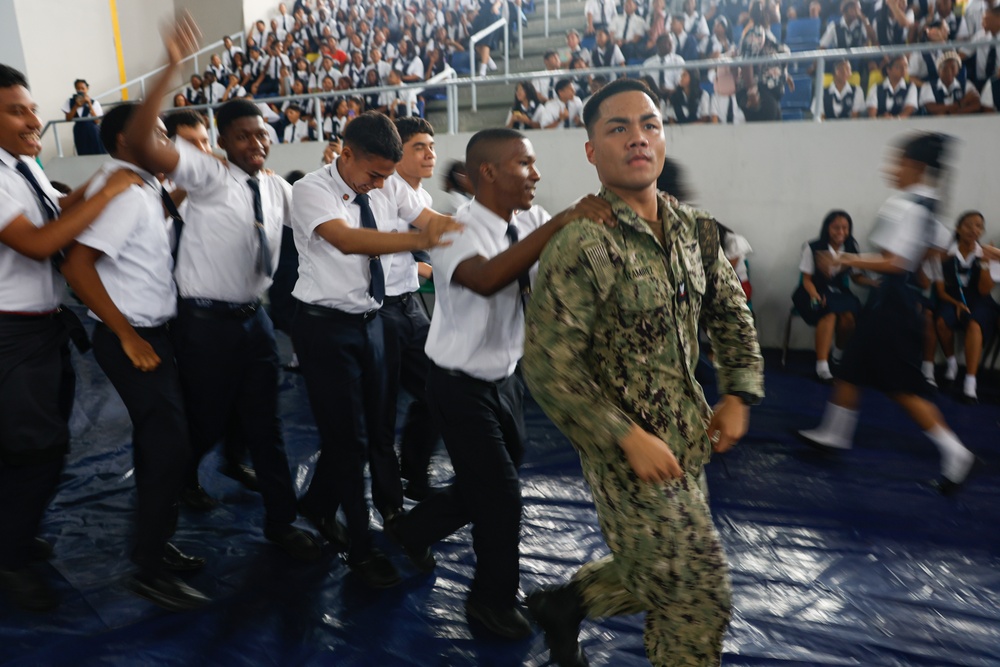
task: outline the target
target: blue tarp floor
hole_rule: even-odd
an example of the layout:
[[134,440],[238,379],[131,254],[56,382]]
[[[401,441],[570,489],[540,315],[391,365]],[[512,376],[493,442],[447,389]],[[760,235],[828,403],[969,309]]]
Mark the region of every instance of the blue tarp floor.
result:
[[[855,448],[836,456],[823,456],[797,442],[791,431],[816,424],[829,389],[809,379],[810,360],[801,355],[785,371],[768,355],[767,400],[752,412],[751,430],[741,445],[708,468],[712,507],[732,568],[735,614],[725,642],[725,666],[1000,666],[1000,410],[995,393],[978,406],[963,406],[944,394],[937,399],[953,428],[987,463],[955,498],[942,498],[925,483],[938,472],[935,447],[884,396],[867,393]],[[547,654],[541,634],[516,644],[493,639],[466,625],[462,606],[474,563],[467,528],[435,548],[439,564],[433,576],[419,576],[392,545],[384,545],[407,577],[398,588],[374,593],[355,581],[339,558],[327,548],[323,561],[303,567],[262,539],[263,510],[259,497],[217,472],[219,454],[212,452],[202,465],[203,485],[222,502],[207,514],[183,512],[175,541],[183,550],[210,558],[208,566],[190,581],[216,600],[208,609],[172,615],[130,595],[124,588],[134,495],[129,426],[125,410],[90,355],[75,358],[79,379],[73,424],[74,444],[60,489],[43,525],[43,535],[55,545],[55,558],[43,567],[63,599],[58,612],[29,616],[0,601],[0,665],[185,665],[432,667],[546,665]],[[606,552],[574,450],[529,399],[526,412],[531,444],[521,473],[525,506],[521,550],[522,591],[565,580],[579,565]],[[584,623],[581,640],[593,666],[645,666],[640,616]],[[301,376],[282,375],[281,408],[293,476],[301,491],[309,479],[317,442]],[[435,458],[435,483],[444,484],[451,475],[443,452]],[[984,393],[996,377],[980,380]]]

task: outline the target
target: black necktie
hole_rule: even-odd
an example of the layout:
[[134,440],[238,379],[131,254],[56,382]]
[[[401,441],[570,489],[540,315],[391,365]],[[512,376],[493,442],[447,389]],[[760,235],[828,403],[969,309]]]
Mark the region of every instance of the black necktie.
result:
[[[521,301],[523,310],[526,310],[531,291],[530,280],[528,271],[518,276],[518,283]],[[512,245],[518,242],[519,238],[518,231],[515,225],[511,223],[507,225],[506,236]]]
[[271,254],[264,227],[264,220],[259,183],[256,178],[251,177],[246,180],[253,194],[253,200],[254,216],[255,220],[254,225],[257,232],[259,243],[259,247],[256,265],[257,272],[262,275],[270,276],[272,272],[272,267]]
[[175,204],[166,189],[161,188],[161,198],[164,208],[173,221],[173,234],[174,240],[172,256],[176,266],[176,264],[184,222]]
[[997,72],[997,47],[994,45],[990,47],[986,60],[984,80],[989,80],[994,78]]
[[56,206],[43,190],[26,163],[18,159],[15,166],[16,170],[21,174],[32,188],[38,200],[47,221],[51,221],[58,217],[58,210]]
[[[370,276],[369,291],[370,296],[380,304],[384,301],[385,293],[385,277],[379,256],[370,256],[369,261]],[[369,203],[369,196],[365,194],[358,194],[354,201],[359,206],[361,214],[361,223],[363,228],[377,230],[375,219]]]
[[567,113],[567,117],[564,121],[563,127],[567,129],[571,127],[569,112],[569,105],[568,101],[565,105]]
[[734,96],[730,96],[727,110],[726,119],[726,123],[730,124],[734,124]]
[[[665,70],[661,69],[659,75],[659,83],[661,90],[665,88],[665,77],[666,73]],[[660,56],[660,62],[661,66],[665,64],[665,56]]]
[[630,14],[626,15],[626,20],[621,39],[624,41],[628,41],[628,32],[630,21],[633,15]]

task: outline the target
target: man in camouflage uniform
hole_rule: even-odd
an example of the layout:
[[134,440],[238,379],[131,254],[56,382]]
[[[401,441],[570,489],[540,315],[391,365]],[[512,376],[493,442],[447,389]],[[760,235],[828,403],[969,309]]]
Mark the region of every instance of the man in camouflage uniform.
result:
[[[527,605],[545,631],[554,662],[564,666],[588,665],[576,639],[582,618],[646,612],[644,647],[653,665],[699,666],[720,664],[723,634],[730,618],[731,595],[725,558],[704,494],[702,471],[712,451],[725,451],[747,432],[748,406],[763,397],[763,364],[751,318],[740,283],[720,248],[714,219],[656,191],[655,181],[664,162],[665,142],[657,101],[642,82],[620,79],[593,96],[584,113],[588,132],[587,155],[603,183],[599,196],[610,202],[618,222],[616,227],[572,223],[555,235],[544,251],[528,311],[523,372],[534,397],[579,451],[586,479],[592,488],[601,528],[613,555],[585,565],[566,586],[530,594]],[[699,321],[712,337],[721,401],[712,411],[694,377]]]

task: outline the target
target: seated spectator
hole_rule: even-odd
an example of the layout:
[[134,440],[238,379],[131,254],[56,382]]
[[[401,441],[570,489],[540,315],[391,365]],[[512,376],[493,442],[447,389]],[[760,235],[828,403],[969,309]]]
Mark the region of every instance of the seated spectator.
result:
[[538,99],[535,87],[530,83],[521,81],[516,84],[515,91],[515,100],[505,122],[506,127],[518,130],[535,129],[540,127],[539,118],[542,106]]
[[543,55],[543,62],[546,71],[550,72],[549,75],[536,78],[532,81],[536,91],[537,97],[540,102],[544,103],[555,97],[555,86],[560,78],[558,71],[562,69],[562,65],[557,51],[553,50],[548,50]]
[[[412,89],[400,89],[395,91],[391,90],[381,93],[379,101],[379,108],[384,107],[387,115],[393,119],[400,117],[419,116],[417,93]],[[387,86],[402,86],[401,71],[393,68],[389,75]]]
[[997,113],[997,100],[1000,99],[1000,75],[985,83],[982,90],[981,99],[982,111],[985,113]]
[[[939,75],[937,63],[945,53],[944,48],[933,51],[913,52],[910,57],[909,62],[910,81],[920,87],[925,83],[936,81]],[[936,43],[943,44],[946,40],[946,32],[940,23],[929,23],[920,30],[920,43]]]
[[798,313],[807,324],[815,326],[816,376],[827,383],[833,379],[829,364],[829,358],[833,344],[833,362],[839,362],[841,354],[854,330],[857,316],[860,312],[861,305],[859,299],[851,291],[848,283],[852,280],[860,284],[873,284],[870,279],[851,269],[837,267],[836,273],[830,275],[817,268],[825,264],[816,258],[819,253],[827,253],[835,259],[842,253],[859,253],[859,247],[853,236],[853,222],[847,211],[835,210],[827,214],[822,224],[819,238],[804,245],[800,263],[801,279],[798,287],[793,294],[792,301]]
[[[995,43],[991,45],[978,47],[970,53],[967,61],[969,78],[977,89],[983,89],[987,82],[1000,76],[1000,58],[998,58],[998,47]],[[985,11],[980,29],[974,34],[973,41],[996,40],[1000,37],[1000,4]]]
[[561,55],[561,60],[569,61],[575,57],[579,57],[589,66],[591,62],[591,55],[590,50],[586,49],[581,46],[581,39],[579,34],[575,29],[571,29],[566,32],[566,46],[565,53]]
[[685,59],[673,52],[673,43],[669,35],[664,34],[659,37],[656,44],[656,54],[645,60],[643,66],[650,69],[644,70],[657,84],[654,89],[662,100],[667,100],[678,86],[683,70],[678,68],[669,70],[661,69],[652,69],[672,64],[677,65],[685,64]]
[[586,21],[585,35],[595,35],[600,29],[609,30],[613,21],[617,16],[617,9],[615,0],[587,0],[584,10]]
[[624,14],[615,17],[611,23],[609,32],[616,45],[620,48],[626,59],[646,57],[644,38],[649,29],[645,20],[637,14],[637,5],[636,0],[624,0]]
[[295,104],[290,104],[284,111],[286,123],[282,133],[282,143],[290,143],[311,141],[309,125],[301,118],[302,112],[300,107]]
[[820,49],[833,49],[856,48],[867,46],[876,39],[875,33],[868,19],[862,12],[859,0],[842,0],[840,7],[841,16],[838,20],[830,22],[820,40]]
[[[309,98],[307,99],[298,99],[283,102],[281,108],[282,113],[294,104],[299,108],[302,117],[304,121],[308,122],[315,119],[319,116],[318,109],[319,104],[316,98]],[[304,86],[301,80],[296,79],[292,85],[291,95],[300,96],[305,95],[306,91]]]
[[[736,90],[737,102],[743,111],[748,122],[775,120],[781,120],[780,100],[783,96],[787,75],[782,64],[764,64],[739,67],[736,78]],[[752,58],[770,56],[786,51],[786,47],[781,46],[770,31],[767,23],[768,11],[763,0],[754,0],[750,7],[749,20],[738,50],[740,58]]]
[[[583,74],[574,77],[573,82],[577,96],[585,96],[589,94],[589,90],[590,74]],[[589,68],[587,64],[581,57],[575,56],[569,61],[568,70],[585,70]]]
[[604,75],[595,75],[590,78],[589,89],[589,93],[586,98],[582,98],[584,105],[591,97],[608,83],[608,78]]
[[865,109],[865,96],[860,86],[852,85],[849,81],[851,74],[851,65],[848,60],[842,59],[836,63],[834,71],[834,80],[823,92],[823,108],[820,116],[825,120],[851,119],[858,118]]
[[875,37],[873,43],[881,46],[900,45],[906,44],[912,30],[916,25],[913,10],[908,8],[905,0],[880,0],[875,5],[874,19],[872,21]]
[[908,69],[908,61],[906,57],[900,54],[893,57],[886,67],[882,83],[872,87],[869,91],[866,104],[869,118],[906,118],[917,112],[918,100],[917,86],[906,81]]
[[618,67],[626,64],[626,60],[620,48],[611,40],[610,35],[606,29],[602,28],[598,28],[595,34],[595,48],[592,52],[592,65],[594,68],[609,67]]
[[919,100],[920,108],[930,115],[956,115],[978,113],[981,109],[981,105],[979,95],[972,83],[959,77],[961,61],[956,51],[948,51],[943,54],[937,63],[938,79],[933,82],[928,82],[920,89]]
[[712,29],[712,35],[709,50],[709,57],[714,58],[731,57],[735,56],[737,49],[737,45],[733,42],[728,19],[723,15],[719,15],[713,20]]
[[325,116],[322,127],[322,136],[325,141],[341,140],[347,123],[350,119],[348,115],[349,110],[347,98],[341,97],[336,99],[336,103],[331,113]]
[[699,71],[695,69],[683,69],[681,74],[678,86],[670,96],[667,116],[670,124],[706,123],[711,122],[710,95],[701,88]]
[[717,94],[712,96],[711,105],[711,122],[715,124],[721,123],[730,124],[742,124],[746,122],[746,118],[736,101],[735,95],[725,95]]
[[956,226],[955,239],[941,263],[941,272],[935,286],[939,304],[937,318],[937,335],[947,359],[945,378],[950,381],[957,378],[958,365],[954,352],[954,331],[964,330],[966,371],[962,387],[962,399],[969,403],[977,402],[977,373],[984,343],[990,340],[995,327],[998,313],[997,305],[990,296],[993,284],[989,262],[983,258],[984,251],[978,242],[984,232],[984,216],[977,211],[969,211],[960,215]]
[[[382,93],[368,90],[362,96],[367,110],[380,108],[380,97]],[[366,71],[366,78],[363,87],[366,89],[380,87],[384,82],[379,79],[375,70],[371,69]],[[388,74],[385,80],[388,81]]]
[[365,86],[367,70],[362,51],[354,48],[351,52],[351,60],[342,68],[342,76],[350,79],[353,88],[361,88]]
[[955,13],[955,5],[954,0],[934,0],[934,8],[927,19],[925,19],[925,23],[940,23],[945,35],[945,41],[950,42],[955,41],[958,37],[958,33],[962,23],[962,17]]
[[425,77],[424,64],[412,41],[404,40],[398,45],[399,53],[393,64],[393,68],[399,72],[401,81],[405,83],[412,83],[424,81]]
[[265,75],[264,60],[261,51],[252,47],[249,51],[249,60],[244,67],[244,79],[243,84],[253,96],[260,94],[260,86],[262,83]]
[[[309,61],[303,57],[294,60],[292,75],[296,80],[300,80],[303,84],[304,88],[307,90],[312,78],[312,73]],[[300,51],[302,50],[296,47],[296,51]]]
[[78,79],[74,82],[75,93],[61,109],[67,121],[77,118],[92,118],[88,121],[78,121],[73,124],[74,143],[77,155],[94,155],[107,153],[100,138],[99,118],[103,115],[103,110],[99,102],[90,98],[89,93],[89,85],[86,80]]
[[657,39],[661,36],[668,33],[669,17],[666,0],[653,0],[648,12],[644,12],[641,6],[639,11],[646,17],[649,27],[645,40],[645,50],[647,54],[651,54],[655,53]]
[[222,63],[221,57],[217,54],[213,54],[210,59],[210,63],[207,71],[212,71],[216,81],[223,81],[227,80],[229,69],[225,67]]
[[197,74],[192,74],[188,85],[183,92],[187,100],[189,105],[198,105],[206,103],[203,90],[203,82],[202,77]]
[[183,93],[177,93],[173,99],[173,108],[179,108],[189,106],[187,99]]
[[223,101],[228,101],[232,99],[243,98],[247,96],[247,91],[240,83],[240,78],[234,73],[227,74],[225,92],[223,97]]
[[219,83],[216,79],[214,71],[210,69],[204,73],[202,87],[203,103],[212,105],[217,104],[225,100],[226,92],[226,87]]
[[684,22],[680,15],[675,15],[670,18],[670,27],[669,36],[673,44],[673,52],[685,60],[696,60],[700,58],[697,40],[690,36],[684,29]]
[[997,6],[996,0],[970,0],[964,4],[963,15],[963,19],[959,27],[958,33],[955,38],[959,41],[969,41],[972,37],[982,26],[982,20],[987,10],[991,7]]
[[236,54],[243,56],[244,53],[242,48],[233,44],[232,39],[228,36],[224,36],[222,40],[224,49],[221,55],[221,60],[222,64],[228,71],[233,72],[240,71],[242,64],[236,63]]
[[424,79],[428,80],[444,72],[447,64],[442,47],[437,43],[433,41],[429,43],[424,59]]
[[542,106],[538,121],[543,129],[566,129],[583,126],[582,114],[583,110],[583,103],[576,95],[575,88],[571,79],[565,78],[558,81],[555,88],[555,98],[551,99]]
[[689,39],[693,40],[699,59],[707,57],[709,53],[710,39],[710,34],[707,20],[697,7],[697,0],[683,0],[683,12],[680,16],[684,30]]

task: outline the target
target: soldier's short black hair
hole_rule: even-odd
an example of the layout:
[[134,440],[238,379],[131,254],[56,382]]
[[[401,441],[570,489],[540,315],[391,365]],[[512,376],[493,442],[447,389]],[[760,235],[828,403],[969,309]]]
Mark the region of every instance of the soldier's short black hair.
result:
[[432,125],[425,119],[414,116],[396,118],[395,122],[396,128],[400,136],[401,143],[405,145],[415,134],[428,134],[434,137],[434,130]]
[[228,128],[235,120],[245,117],[258,116],[262,117],[263,115],[257,104],[249,100],[243,99],[234,99],[223,104],[218,110],[215,115],[217,128],[220,134],[225,133]]
[[352,121],[346,125],[343,138],[345,147],[349,147],[354,151],[367,155],[380,157],[398,163],[402,158],[403,152],[400,137],[395,125],[385,114],[369,111],[359,115]]
[[196,127],[200,125],[208,127],[207,121],[201,113],[186,110],[169,113],[164,119],[164,123],[167,130],[167,136],[173,138],[176,136],[178,127]]
[[621,93],[635,91],[644,93],[652,100],[655,106],[659,108],[659,97],[647,84],[640,80],[634,79],[617,79],[603,87],[591,96],[584,107],[583,116],[584,123],[587,129],[588,136],[592,134],[594,125],[600,116],[600,106],[607,99]]
[[133,103],[124,103],[114,107],[102,117],[100,127],[100,134],[102,143],[108,153],[114,157],[118,153],[117,148],[118,136],[123,133],[127,124],[139,107]]
[[18,70],[9,66],[0,64],[0,88],[5,88],[17,86],[28,88],[27,80],[23,74]]

